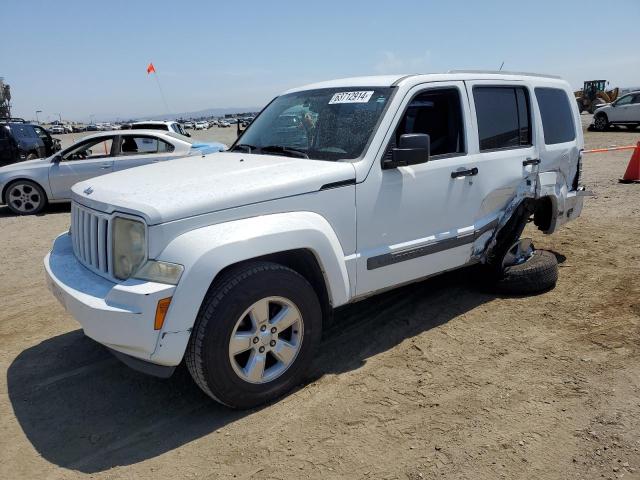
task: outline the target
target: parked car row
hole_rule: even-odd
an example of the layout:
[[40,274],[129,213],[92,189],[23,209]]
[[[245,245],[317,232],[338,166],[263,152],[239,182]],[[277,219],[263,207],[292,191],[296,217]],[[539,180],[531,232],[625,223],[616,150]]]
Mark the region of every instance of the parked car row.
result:
[[197,142],[175,132],[161,131],[156,129],[130,130],[103,132],[88,136],[58,153],[49,154],[45,159],[47,151],[44,146],[36,142],[37,138],[33,132],[34,126],[25,124],[8,123],[0,126],[0,155],[5,152],[4,146],[10,143],[1,135],[9,133],[20,141],[21,160],[26,159],[30,160],[11,164],[0,168],[0,203],[6,204],[14,213],[22,215],[39,213],[48,203],[69,202],[71,195],[71,186],[80,181],[110,173],[143,165],[222,151],[228,147],[224,144]]

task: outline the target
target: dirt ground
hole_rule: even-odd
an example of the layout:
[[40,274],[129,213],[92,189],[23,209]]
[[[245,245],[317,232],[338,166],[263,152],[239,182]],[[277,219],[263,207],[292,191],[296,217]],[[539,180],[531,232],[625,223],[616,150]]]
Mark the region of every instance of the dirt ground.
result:
[[[518,298],[501,297],[483,290],[466,269],[385,294],[340,310],[325,339],[311,378],[294,393],[270,406],[247,412],[230,411],[212,402],[194,386],[184,368],[166,381],[133,372],[88,338],[45,288],[42,261],[55,235],[69,227],[69,209],[65,205],[49,209],[44,216],[14,218],[5,206],[0,208],[0,367],[5,373],[0,381],[0,479],[158,479],[162,478],[313,479],[553,479],[640,478],[640,185],[618,184],[631,152],[585,155],[583,178],[597,196],[586,199],[582,217],[549,238],[528,227],[538,247],[553,250],[561,262],[558,287],[542,295]],[[636,143],[640,134],[620,131],[586,134],[587,148]]]

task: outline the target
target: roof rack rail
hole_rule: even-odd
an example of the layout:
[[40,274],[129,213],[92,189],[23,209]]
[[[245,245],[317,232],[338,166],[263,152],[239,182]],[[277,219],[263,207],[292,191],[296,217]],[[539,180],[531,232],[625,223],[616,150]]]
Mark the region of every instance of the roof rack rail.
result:
[[538,77],[547,78],[562,79],[562,77],[556,75],[525,72],[507,71],[502,70],[498,71],[494,70],[450,70],[446,73],[458,74],[459,73],[482,74],[492,74],[515,75],[520,75]]
[[23,123],[27,123],[23,118],[15,117],[0,117],[0,122],[8,122]]

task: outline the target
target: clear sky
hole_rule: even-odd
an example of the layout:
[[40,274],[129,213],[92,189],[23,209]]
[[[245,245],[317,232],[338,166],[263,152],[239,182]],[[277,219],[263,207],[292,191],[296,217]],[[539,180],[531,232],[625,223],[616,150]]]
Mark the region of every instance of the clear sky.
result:
[[640,86],[640,0],[598,1],[587,0],[473,1],[347,1],[252,1],[179,1],[3,0],[0,5],[0,74],[12,86],[14,115],[33,118],[36,110],[42,110],[41,120],[62,115],[63,119],[88,121],[91,114],[99,118],[140,116],[166,113],[157,85],[146,72],[146,65],[153,60],[171,112],[184,112],[216,107],[259,107],[286,88],[315,81],[349,76],[385,73],[443,72],[452,69],[498,69],[503,60],[505,70],[560,74],[577,88],[586,79],[609,79],[612,86]]

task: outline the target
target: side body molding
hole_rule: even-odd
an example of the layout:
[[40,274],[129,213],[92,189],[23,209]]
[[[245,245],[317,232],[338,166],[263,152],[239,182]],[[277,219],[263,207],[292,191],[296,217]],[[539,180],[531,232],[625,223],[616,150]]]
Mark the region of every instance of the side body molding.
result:
[[185,270],[176,289],[152,358],[154,362],[166,365],[177,365],[183,357],[192,327],[206,293],[215,277],[226,267],[245,260],[273,253],[297,249],[308,249],[314,254],[323,273],[330,301],[334,308],[350,301],[350,284],[343,251],[337,236],[325,218],[313,212],[288,212],[254,217],[218,224],[190,231],[172,240],[159,256],[159,260],[184,264]]

